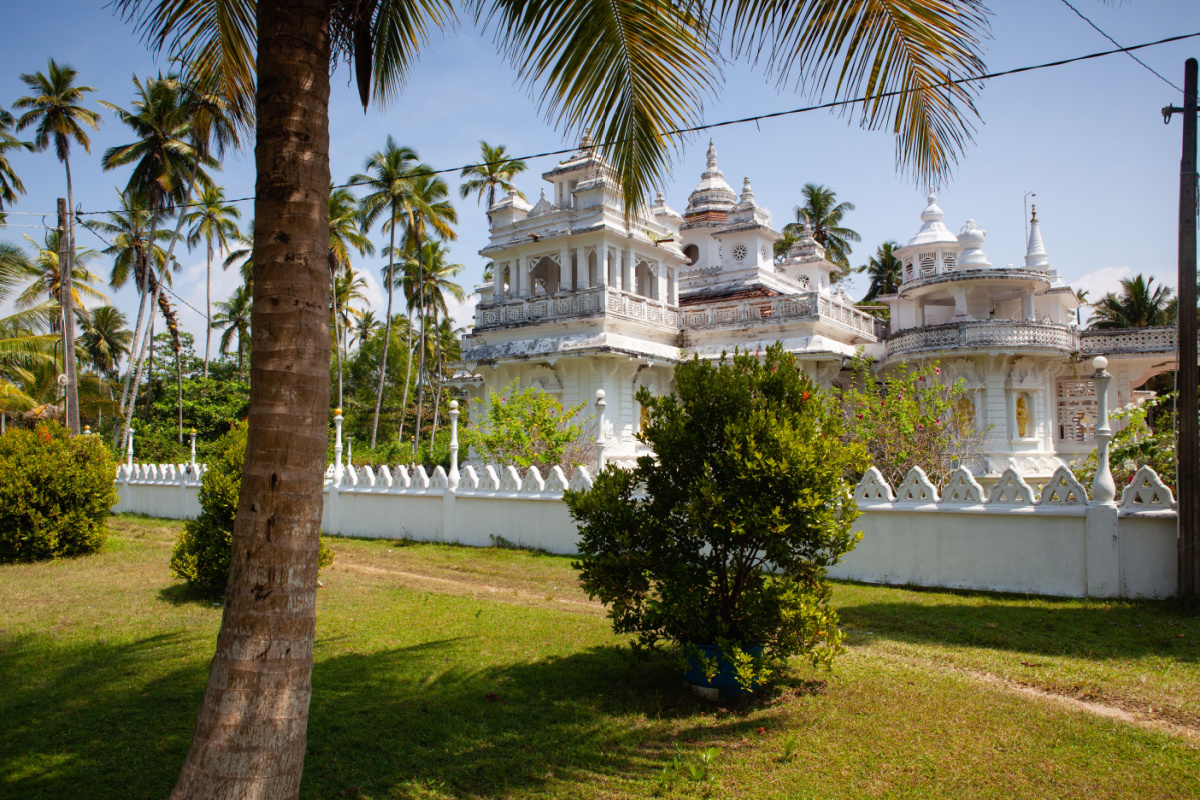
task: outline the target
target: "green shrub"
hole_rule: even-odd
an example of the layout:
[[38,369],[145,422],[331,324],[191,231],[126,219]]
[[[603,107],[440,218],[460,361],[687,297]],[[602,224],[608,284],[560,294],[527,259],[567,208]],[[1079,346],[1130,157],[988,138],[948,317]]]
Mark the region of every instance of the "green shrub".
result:
[[[858,540],[851,526],[858,513],[845,475],[867,462],[863,446],[842,441],[846,423],[836,398],[801,376],[796,359],[776,343],[762,358],[736,352],[731,360],[684,362],[675,369],[676,396],[653,397],[643,387],[636,399],[649,413],[640,437],[656,454],[639,458],[633,471],[607,467],[587,492],[566,491],[565,499],[580,528],[580,558],[575,564],[587,593],[607,605],[616,632],[637,634],[639,644],[720,645],[734,664],[745,659],[741,648],[762,645],[768,662],[778,663],[792,655],[806,654],[815,662],[829,663],[842,642],[826,573]],[[762,680],[760,671],[746,683]]]
[[[188,521],[173,549],[170,564],[172,572],[202,594],[215,597],[223,593],[227,584],[232,550],[233,527],[237,510],[242,471],[247,443],[247,422],[241,422],[219,440],[217,454],[209,463],[202,478],[199,500],[202,511],[196,519]],[[326,566],[333,561],[333,552],[323,543],[320,547],[319,566]]]
[[0,437],[0,549],[0,563],[34,560],[91,553],[98,550],[107,535],[107,520],[118,497],[114,482],[115,464],[109,447],[97,436],[73,437],[58,423],[42,422],[33,430],[11,429]]
[[593,464],[595,457],[594,417],[579,419],[588,402],[567,407],[539,387],[533,386],[520,390],[517,378],[499,393],[489,393],[487,399],[471,407],[470,427],[460,432],[461,445],[471,449],[476,457],[503,465],[513,464],[524,470],[535,465],[544,477],[554,465],[560,466],[569,477],[578,465]]

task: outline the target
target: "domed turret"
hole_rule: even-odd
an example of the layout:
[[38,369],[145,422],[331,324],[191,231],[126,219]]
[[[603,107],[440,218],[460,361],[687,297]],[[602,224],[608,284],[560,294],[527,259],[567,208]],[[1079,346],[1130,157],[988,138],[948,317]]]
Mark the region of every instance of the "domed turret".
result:
[[701,181],[690,195],[684,214],[687,226],[722,225],[726,220],[728,213],[737,203],[737,197],[732,189],[724,179],[723,174],[717,164],[717,151],[711,139],[707,154],[707,166],[701,177]]
[[982,249],[986,239],[986,232],[974,219],[969,219],[962,229],[957,239],[961,249],[958,265],[958,269],[986,269],[992,267]]
[[922,226],[916,235],[911,238],[905,246],[896,250],[895,254],[903,263],[903,283],[956,270],[960,240],[943,223],[944,214],[936,201],[938,196],[931,192],[927,198],[927,205],[921,214]]

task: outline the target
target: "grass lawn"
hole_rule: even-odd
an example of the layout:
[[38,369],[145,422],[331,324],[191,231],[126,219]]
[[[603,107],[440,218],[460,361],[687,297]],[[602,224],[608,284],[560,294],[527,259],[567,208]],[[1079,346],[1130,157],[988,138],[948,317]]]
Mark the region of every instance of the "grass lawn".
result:
[[[716,707],[687,694],[669,661],[634,662],[598,609],[578,590],[568,559],[519,551],[335,539],[336,563],[322,573],[304,798],[636,798],[652,796],[746,798],[1200,798],[1200,614],[1165,603],[1079,601],[840,584],[835,592],[851,646],[830,674],[798,666],[768,699]],[[179,523],[122,516],[100,555],[49,563],[0,567],[0,798],[162,798],[169,792],[188,746],[220,620],[220,608],[190,596],[166,568]]]

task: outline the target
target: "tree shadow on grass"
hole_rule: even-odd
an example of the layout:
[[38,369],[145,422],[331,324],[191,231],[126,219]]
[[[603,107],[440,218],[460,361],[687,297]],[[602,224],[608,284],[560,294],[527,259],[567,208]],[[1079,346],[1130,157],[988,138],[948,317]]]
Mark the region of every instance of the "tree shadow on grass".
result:
[[[603,786],[641,795],[637,782],[653,778],[673,755],[676,740],[687,750],[748,735],[765,717],[748,715],[765,700],[721,708],[694,697],[682,687],[676,665],[665,658],[637,664],[616,647],[600,647],[559,658],[477,667],[479,642],[472,636],[365,654],[346,653],[316,663],[302,798],[328,798],[356,786],[364,797],[478,796],[495,798],[514,792],[541,793],[560,780],[573,784],[558,789],[565,797]],[[115,645],[100,643],[66,646],[45,635],[0,638],[0,719],[0,795],[9,798],[162,798],[170,792],[184,758],[202,698],[213,641],[207,636],[178,632]]]
[[220,595],[215,596],[204,592],[182,581],[163,587],[158,592],[158,598],[174,606],[193,605],[209,607],[222,605],[222,599]]
[[1186,663],[1200,662],[1200,611],[1186,608],[1174,601],[1136,600],[1088,600],[907,587],[895,590],[898,597],[908,593],[946,595],[946,602],[897,601],[856,603],[843,601],[837,609],[850,643],[867,643],[873,638],[883,637],[909,643],[975,647],[1043,655],[1116,660],[1155,657]]

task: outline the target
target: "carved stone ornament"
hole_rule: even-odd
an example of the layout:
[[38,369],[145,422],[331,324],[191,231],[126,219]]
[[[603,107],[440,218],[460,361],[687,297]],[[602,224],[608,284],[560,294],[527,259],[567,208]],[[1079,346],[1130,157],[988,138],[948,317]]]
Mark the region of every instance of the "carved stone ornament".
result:
[[575,470],[567,487],[574,491],[587,491],[592,487],[593,481],[587,469],[582,466],[578,466]]
[[890,502],[895,501],[895,493],[877,468],[872,466],[867,469],[854,492],[854,499],[861,503]]
[[906,503],[936,503],[939,499],[937,490],[927,476],[923,469],[915,465],[909,472],[902,483],[896,490],[897,502]]
[[1148,466],[1142,466],[1135,474],[1133,480],[1123,491],[1119,508],[1126,511],[1168,509],[1175,507],[1175,500],[1171,491],[1152,468]]
[[967,467],[960,466],[956,469],[943,489],[941,502],[945,504],[982,504],[984,500],[984,490]]
[[1023,479],[1019,473],[1012,467],[1008,467],[1002,474],[997,483],[992,487],[989,498],[989,503],[1018,504],[1032,505],[1034,501],[1033,490]]
[[1086,490],[1066,466],[1060,466],[1054,472],[1048,483],[1043,487],[1039,505],[1054,504],[1080,504],[1085,505],[1089,502]]

